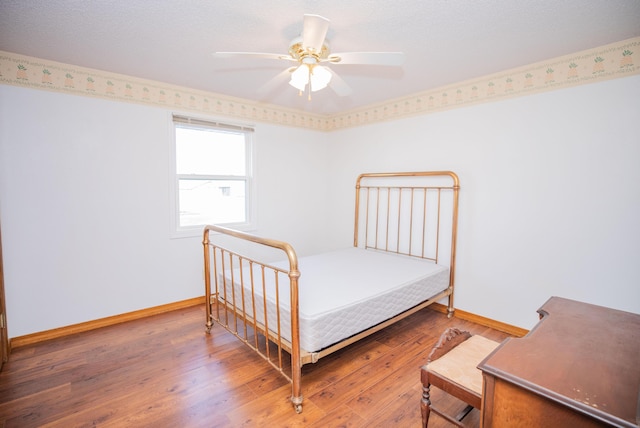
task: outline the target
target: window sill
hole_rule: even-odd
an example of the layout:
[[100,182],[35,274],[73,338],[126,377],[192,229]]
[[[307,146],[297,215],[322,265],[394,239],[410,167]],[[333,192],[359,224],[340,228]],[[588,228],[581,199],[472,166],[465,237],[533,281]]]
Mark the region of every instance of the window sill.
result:
[[[198,226],[181,228],[177,230],[173,230],[170,237],[172,239],[192,238],[196,237],[202,239],[205,225]],[[242,223],[240,224],[224,224],[220,225],[228,228],[244,232],[248,232],[256,230],[256,226],[251,223]]]

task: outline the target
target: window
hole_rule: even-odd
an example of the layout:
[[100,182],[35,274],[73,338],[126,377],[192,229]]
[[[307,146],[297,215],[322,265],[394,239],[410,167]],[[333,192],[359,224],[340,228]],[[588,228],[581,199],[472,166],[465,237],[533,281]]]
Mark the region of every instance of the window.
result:
[[217,224],[246,229],[253,224],[252,199],[252,147],[251,142],[252,128],[213,122],[181,116],[173,116],[175,133],[174,192],[174,217],[175,231],[182,236],[194,236],[200,234],[204,225]]

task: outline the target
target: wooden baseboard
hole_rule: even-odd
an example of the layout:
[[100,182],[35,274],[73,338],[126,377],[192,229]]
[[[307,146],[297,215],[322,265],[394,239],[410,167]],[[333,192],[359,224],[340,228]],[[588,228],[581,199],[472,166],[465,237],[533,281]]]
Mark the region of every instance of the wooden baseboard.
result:
[[[90,321],[45,331],[17,337],[10,339],[10,349],[14,349],[19,347],[66,336],[77,333],[93,330],[99,328],[139,319],[171,311],[198,305],[205,303],[204,296],[190,299],[118,315]],[[528,330],[517,327],[488,318],[473,314],[456,308],[454,315],[455,317],[489,327],[512,335],[517,337],[521,337],[527,334]],[[447,306],[439,303],[434,303],[429,307],[439,312],[447,313]]]
[[[468,321],[504,332],[516,337],[524,337],[529,331],[525,329],[484,317],[468,312],[456,308],[454,312],[454,317]],[[429,307],[439,312],[447,313],[447,306],[439,303],[434,303]]]
[[20,347],[48,340],[62,337],[77,333],[88,331],[125,322],[139,319],[171,311],[199,305],[205,302],[204,296],[195,298],[126,313],[81,323],[27,335],[15,337],[10,339],[10,349],[14,349]]

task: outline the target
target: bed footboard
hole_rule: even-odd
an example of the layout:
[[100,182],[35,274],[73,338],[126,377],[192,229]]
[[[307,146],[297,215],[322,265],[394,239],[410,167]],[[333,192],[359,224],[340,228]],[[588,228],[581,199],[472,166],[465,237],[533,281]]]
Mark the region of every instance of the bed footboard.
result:
[[[292,246],[285,242],[263,238],[219,226],[205,226],[203,237],[206,310],[206,332],[210,333],[213,323],[217,323],[234,335],[276,369],[292,384],[291,400],[297,413],[302,412],[301,375],[302,360],[300,345],[300,335],[298,309],[298,283],[299,273],[297,256]],[[233,241],[224,244],[213,243],[209,236],[212,232],[270,248],[283,252],[288,262],[288,266],[277,266],[262,262],[243,254],[233,245]]]

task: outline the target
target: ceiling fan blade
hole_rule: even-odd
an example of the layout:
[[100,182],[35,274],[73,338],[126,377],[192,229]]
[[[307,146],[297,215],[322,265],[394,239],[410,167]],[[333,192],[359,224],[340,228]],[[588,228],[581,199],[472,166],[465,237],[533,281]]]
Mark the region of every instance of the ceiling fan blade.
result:
[[303,39],[302,48],[313,50],[317,52],[321,51],[328,30],[329,20],[321,16],[317,15],[305,14],[304,16],[302,36]]
[[297,61],[289,55],[272,53],[248,52],[215,52],[214,55],[218,57],[224,58],[233,57],[249,57],[256,58],[271,59],[286,60]]
[[257,93],[260,95],[267,96],[278,87],[283,84],[286,80],[290,78],[291,73],[297,68],[295,67],[289,67],[278,74],[263,85],[259,89],[258,87]]
[[404,63],[405,55],[401,52],[349,52],[345,53],[339,53],[331,54],[326,61],[337,64],[358,64],[375,65],[398,66],[402,65]]
[[327,71],[328,69],[332,75],[332,78],[329,85],[336,94],[340,96],[347,96],[351,94],[352,90],[344,80],[334,71],[330,67],[326,67]]

